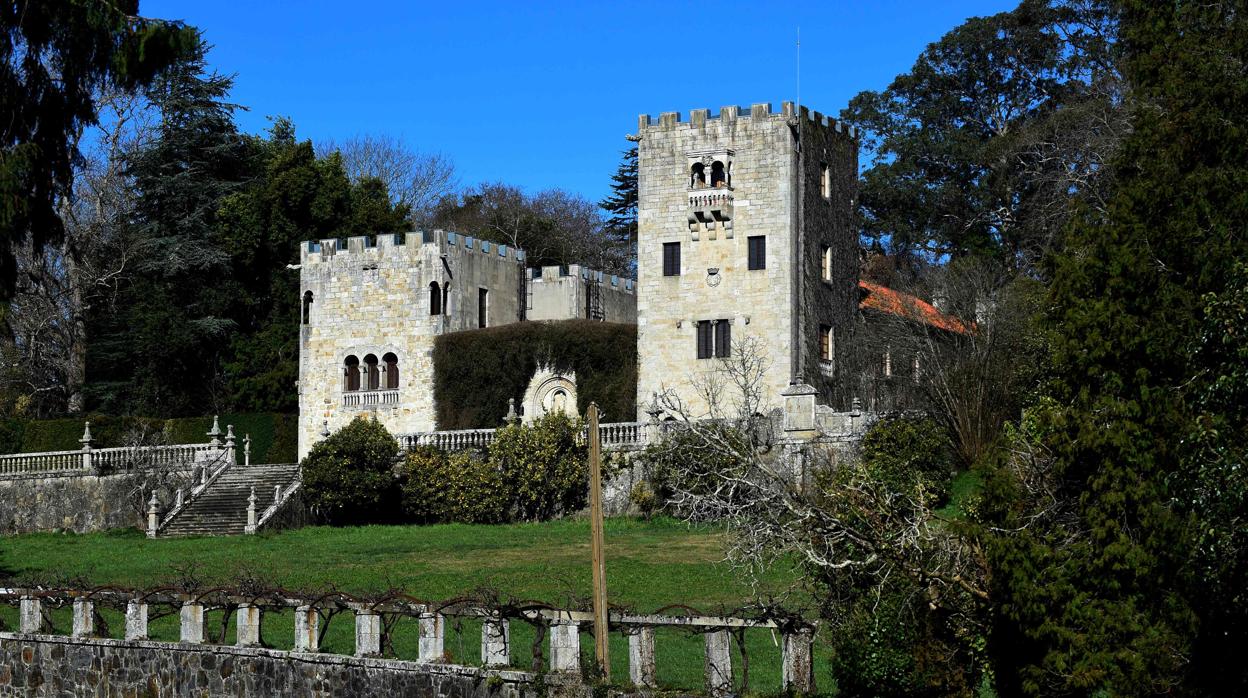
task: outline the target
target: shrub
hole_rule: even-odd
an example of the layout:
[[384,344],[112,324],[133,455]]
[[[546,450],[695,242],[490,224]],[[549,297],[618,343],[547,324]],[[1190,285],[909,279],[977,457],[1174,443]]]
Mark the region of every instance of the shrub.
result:
[[955,455],[952,442],[947,431],[932,418],[903,416],[883,420],[872,426],[864,437],[861,447],[862,462],[872,477],[882,482],[894,491],[912,491],[920,487],[937,499],[947,496],[955,467]]
[[358,417],[349,424],[315,445],[301,463],[304,498],[314,515],[334,525],[373,522],[390,518],[386,514],[396,494],[397,484],[393,472],[393,465],[399,444],[379,422]]
[[714,475],[739,469],[739,465],[732,453],[749,453],[752,449],[747,433],[728,425],[702,425],[695,429],[677,428],[669,431],[661,443],[649,447],[638,456],[653,487],[654,506],[663,508],[678,517],[684,518],[692,514],[672,499],[678,492],[696,498],[713,493],[723,481]]
[[514,520],[545,520],[585,507],[587,494],[588,468],[586,447],[576,442],[581,423],[562,414],[548,414],[530,425],[510,425],[498,431],[487,452],[489,461],[501,475],[511,499],[510,514]]

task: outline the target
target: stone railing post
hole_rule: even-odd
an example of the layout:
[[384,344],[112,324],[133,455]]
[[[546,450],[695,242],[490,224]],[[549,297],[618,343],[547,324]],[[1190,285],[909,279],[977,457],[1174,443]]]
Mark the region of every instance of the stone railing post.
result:
[[220,440],[221,432],[219,425],[218,416],[214,415],[213,425],[209,432],[205,434],[210,437],[209,445],[218,448],[222,445]]
[[38,633],[42,632],[43,626],[43,619],[41,606],[41,602],[37,597],[24,596],[20,598],[19,615],[19,628],[20,632],[30,634]]
[[247,521],[245,531],[248,534],[254,534],[256,529],[257,521],[256,503],[257,499],[254,486],[252,486],[247,501]]
[[204,640],[204,610],[203,605],[195,601],[188,600],[183,602],[180,612],[180,641],[184,643],[202,644]]
[[87,471],[93,471],[93,459],[92,436],[90,430],[90,421],[85,422],[84,432],[80,442],[82,445],[82,468]]
[[260,646],[260,637],[262,612],[260,607],[247,603],[238,605],[236,616],[236,645],[240,647]]
[[251,448],[251,438],[248,432],[244,438],[244,466],[250,466]]
[[78,638],[92,637],[95,633],[94,620],[94,605],[91,600],[83,598],[74,598],[72,612],[72,625],[71,636]]
[[443,661],[445,656],[444,643],[445,619],[441,614],[430,612],[421,613],[418,620],[419,626],[419,648],[418,661],[425,663],[434,663]]
[[579,629],[577,623],[569,620],[556,620],[551,622],[549,629],[550,657],[550,671],[580,675],[580,652]]
[[305,652],[317,652],[319,648],[319,616],[315,608],[308,605],[299,605],[295,611],[295,636],[294,651]]
[[380,654],[381,636],[381,616],[371,609],[357,608],[355,612],[355,656],[359,657],[376,656]]
[[635,626],[627,629],[629,645],[629,667],[630,681],[635,687],[652,689],[657,687],[657,674],[655,660],[655,632],[653,627],[645,626]]
[[812,659],[813,634],[810,628],[803,628],[798,630],[784,633],[783,640],[782,688],[787,692],[803,694],[814,694],[815,686]]
[[147,530],[146,534],[148,538],[155,538],[159,527],[159,505],[156,490],[153,490],[151,498],[149,501],[147,523]]
[[731,639],[729,631],[725,629],[719,629],[705,633],[705,670],[706,688],[708,695],[714,698],[720,698],[732,695],[733,691],[733,678],[731,664]]
[[131,599],[127,604],[125,620],[125,640],[146,640],[148,636],[148,607],[146,603],[136,599]]
[[235,448],[236,442],[236,438],[233,432],[233,425],[227,425],[227,432],[225,438],[224,448],[226,452],[227,463],[234,464],[236,461],[236,453]]
[[481,656],[483,664],[488,667],[505,666],[510,662],[509,643],[509,622],[505,619],[494,617],[487,617],[482,624],[482,633]]

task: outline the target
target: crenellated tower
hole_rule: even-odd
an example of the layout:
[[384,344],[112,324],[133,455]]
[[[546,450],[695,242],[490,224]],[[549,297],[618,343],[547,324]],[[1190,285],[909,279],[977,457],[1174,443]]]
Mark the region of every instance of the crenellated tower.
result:
[[639,412],[651,405],[653,393],[674,389],[695,415],[707,409],[693,386],[753,337],[766,359],[764,404],[779,407],[781,393],[793,382],[814,385],[822,402],[834,406],[847,401],[848,377],[838,373],[855,313],[858,254],[854,219],[857,169],[857,136],[853,127],[785,101],[779,114],[767,104],[723,107],[715,117],[705,109],[692,111],[686,121],[677,113],[661,113],[656,123],[647,114],[639,117],[638,296]]

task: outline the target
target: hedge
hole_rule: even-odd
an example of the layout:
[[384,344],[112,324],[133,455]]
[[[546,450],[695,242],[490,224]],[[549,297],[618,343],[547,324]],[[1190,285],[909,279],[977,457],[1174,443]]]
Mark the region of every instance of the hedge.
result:
[[494,428],[502,425],[510,397],[520,406],[525,391],[539,364],[546,364],[558,370],[575,372],[579,410],[583,415],[590,402],[597,402],[605,421],[632,421],[636,418],[637,361],[635,325],[581,320],[526,322],[441,335],[436,339],[433,354],[436,413],[438,429]]
[[[79,448],[85,420],[90,421],[94,447],[110,447],[125,445],[127,434],[134,428],[145,425],[151,431],[165,431],[171,443],[180,444],[206,443],[212,420],[211,416],[179,418],[165,420],[130,416],[120,417],[108,415],[93,414],[81,417],[23,422],[17,434],[20,439],[20,447],[15,447],[19,440],[9,443],[7,452],[38,452],[72,450]],[[252,441],[252,463],[292,463],[296,461],[297,443],[297,419],[295,415],[271,413],[220,414],[220,425],[223,431],[232,423],[239,441],[237,451],[241,460],[243,435],[250,434]]]

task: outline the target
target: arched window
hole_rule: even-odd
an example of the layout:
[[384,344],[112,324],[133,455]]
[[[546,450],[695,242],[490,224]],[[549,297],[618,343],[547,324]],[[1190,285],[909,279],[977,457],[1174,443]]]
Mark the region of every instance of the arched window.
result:
[[398,363],[397,356],[393,353],[386,353],[383,357],[385,376],[385,387],[389,390],[395,390],[399,388],[399,376],[397,364]]
[[442,306],[441,306],[443,314],[450,316],[452,314],[451,299],[450,294],[451,288],[451,284],[448,280],[443,286],[442,293]]
[[377,390],[379,387],[379,372],[378,359],[374,354],[369,354],[364,357],[365,370],[367,381],[367,390]]
[[310,316],[310,309],[313,302],[313,294],[310,290],[303,293],[302,308],[302,324],[309,324]]
[[719,161],[713,161],[711,169],[711,187],[721,187],[727,185],[726,171],[723,163]]
[[706,185],[705,167],[703,163],[697,162],[692,165],[691,172],[690,186],[695,188],[702,187]]
[[440,315],[442,311],[442,298],[440,286],[436,281],[430,283],[429,290],[429,303],[431,316]]
[[351,392],[360,390],[360,369],[358,357],[350,355],[344,360],[344,391]]

